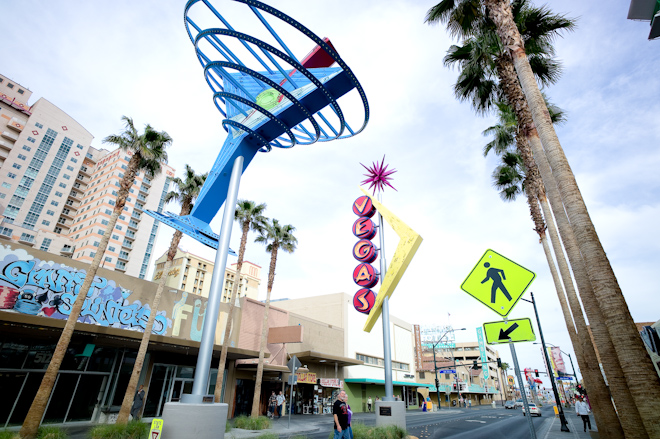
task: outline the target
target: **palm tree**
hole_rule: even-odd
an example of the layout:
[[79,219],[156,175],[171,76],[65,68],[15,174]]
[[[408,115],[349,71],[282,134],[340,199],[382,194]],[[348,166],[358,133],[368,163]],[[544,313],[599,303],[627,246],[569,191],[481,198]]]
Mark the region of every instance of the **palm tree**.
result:
[[128,167],[120,183],[120,187],[112,214],[95,256],[87,272],[79,293],[76,299],[39,388],[22,426],[20,434],[24,439],[34,439],[62,362],[72,336],[77,321],[90,288],[103,257],[113,230],[119,216],[122,212],[131,187],[139,171],[144,171],[146,175],[154,176],[159,173],[163,164],[167,163],[167,154],[165,149],[173,141],[167,133],[154,130],[150,125],[146,125],[143,133],[139,134],[130,118],[123,115],[122,119],[125,123],[125,130],[119,135],[112,135],[105,138],[103,142],[112,144],[127,152],[132,154]]
[[259,416],[260,412],[260,401],[263,371],[264,355],[268,330],[268,316],[272,287],[274,281],[278,250],[282,250],[288,253],[293,253],[296,248],[297,240],[292,233],[297,229],[290,225],[281,225],[278,220],[273,219],[266,226],[260,236],[256,238],[255,242],[266,244],[266,249],[271,255],[268,278],[267,291],[267,298],[266,298],[259,357],[251,415],[253,417]]
[[[503,33],[498,26],[498,34],[505,45],[498,63],[498,74],[507,99],[516,110],[524,132],[528,134],[528,138],[537,160],[541,162],[546,160],[545,153],[551,161],[552,169],[551,174],[545,173],[551,169],[539,164],[546,186],[551,194],[557,184],[553,179],[553,173],[564,177],[556,179],[559,183],[559,190],[563,190],[563,195],[554,199],[550,198],[552,209],[558,217],[574,214],[570,221],[573,226],[582,223],[583,237],[592,236],[591,246],[584,240],[581,248],[576,240],[566,246],[587,314],[594,330],[594,338],[601,352],[616,352],[620,357],[623,350],[628,352],[627,363],[637,371],[644,370],[644,379],[639,375],[628,374],[625,385],[621,386],[614,383],[621,391],[617,392],[613,390],[613,395],[618,395],[619,401],[630,393],[634,399],[622,404],[617,403],[617,408],[626,407],[627,414],[619,410],[622,422],[627,426],[625,435],[632,437],[633,431],[637,431],[638,437],[645,437],[639,432],[640,418],[635,413],[634,407],[639,408],[639,413],[645,412],[644,426],[650,435],[658,434],[658,404],[652,401],[657,401],[659,386],[655,385],[650,389],[642,384],[645,379],[652,379],[653,371],[652,365],[632,364],[644,350],[619,289],[613,300],[605,304],[609,306],[609,317],[601,308],[603,299],[607,294],[591,298],[593,289],[588,281],[590,277],[596,276],[605,289],[609,285],[610,293],[618,288],[609,263],[605,257],[592,225],[572,174],[558,142],[553,143],[552,134],[555,130],[547,123],[549,118],[536,83],[534,82],[532,74],[538,62],[534,55],[541,47],[552,48],[552,38],[557,34],[550,32],[543,38],[533,39],[532,26],[516,26],[516,10],[521,2],[515,2],[509,7],[508,3],[497,1],[487,1],[489,17],[501,26],[506,12],[506,29]],[[520,68],[525,69],[527,83],[536,100],[538,113],[533,119],[543,118],[545,124],[546,140],[551,142],[551,148],[547,147],[545,140],[541,147],[541,140],[532,121],[532,115],[526,116],[522,110],[526,105],[523,93],[515,90],[521,88],[515,73],[521,78]],[[623,370],[629,371],[633,369],[617,365],[613,355],[609,357],[602,356],[604,365],[609,378],[623,376]],[[549,16],[549,11],[542,9],[532,15],[536,17],[536,36],[542,35],[547,26],[538,25]],[[565,241],[570,241],[571,230],[567,230],[568,220],[560,222],[559,227]],[[576,312],[579,307],[579,302],[567,288],[572,309]],[[628,330],[612,329],[616,327],[605,323],[614,318],[618,328],[628,325]],[[607,340],[607,336],[613,332],[617,332],[618,340],[622,343],[613,343],[613,339]],[[572,210],[561,204],[562,199],[574,202]],[[605,326],[605,330],[597,330],[593,323],[598,321]],[[550,21],[557,25],[566,20],[560,16]],[[587,254],[592,255],[591,263],[585,264]],[[633,344],[628,348],[619,348],[619,344]],[[605,270],[599,275],[596,270],[599,265]],[[590,271],[583,274],[577,272],[588,267]],[[518,61],[514,67],[512,57]],[[585,335],[581,339],[586,340],[590,338]],[[562,196],[572,194],[572,198]],[[583,320],[581,315],[575,319]],[[618,316],[619,309],[624,311]],[[619,364],[625,363],[619,358]],[[519,28],[525,31],[519,32]]]
[[[167,255],[167,259],[154,296],[151,305],[150,313],[137,354],[133,369],[117,420],[118,425],[127,423],[139,378],[142,369],[159,304],[161,300],[167,279],[167,275],[177,251],[178,246],[182,236],[182,232],[176,231],[173,236]],[[191,167],[186,164],[184,179],[178,178],[172,179],[173,189],[165,197],[165,202],[175,201],[181,204],[180,216],[188,215],[191,211],[195,200],[199,194],[208,174],[197,175]]]
[[237,203],[237,208],[235,212],[235,219],[242,227],[242,235],[237,262],[235,279],[232,289],[228,314],[218,370],[215,387],[214,398],[215,402],[220,402],[222,390],[226,360],[233,317],[244,257],[248,234],[250,230],[262,234],[267,224],[268,219],[262,215],[267,206],[263,203],[258,205],[255,202],[247,200],[239,200]]

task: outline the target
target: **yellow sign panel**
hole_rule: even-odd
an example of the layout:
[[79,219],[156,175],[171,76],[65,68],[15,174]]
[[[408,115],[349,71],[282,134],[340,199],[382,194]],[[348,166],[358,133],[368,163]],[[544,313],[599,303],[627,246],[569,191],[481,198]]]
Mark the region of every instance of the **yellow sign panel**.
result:
[[507,377],[507,381],[509,386],[514,386],[515,382],[514,377],[510,375],[508,376]]
[[160,439],[162,434],[163,420],[163,419],[154,418],[152,421],[149,439]]
[[489,249],[485,253],[462,284],[461,289],[469,294],[501,316],[507,316],[511,311],[534,279],[536,274],[494,251]]
[[531,320],[527,318],[485,323],[484,322],[483,327],[487,343],[492,344],[523,342],[534,341],[536,340]]
[[317,380],[316,373],[297,373],[297,383],[300,384],[317,384]]
[[370,197],[373,204],[382,216],[398,235],[400,239],[380,288],[376,297],[376,301],[369,314],[363,330],[369,333],[380,316],[382,312],[382,305],[385,298],[391,296],[408,266],[414,256],[422,241],[422,237],[404,223],[374,198],[367,193],[364,189],[360,188],[364,194]]

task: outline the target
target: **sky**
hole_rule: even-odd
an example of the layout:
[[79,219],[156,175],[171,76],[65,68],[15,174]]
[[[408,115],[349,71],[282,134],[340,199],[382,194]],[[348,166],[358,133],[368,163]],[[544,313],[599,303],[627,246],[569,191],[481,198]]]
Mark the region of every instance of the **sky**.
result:
[[[268,204],[266,215],[295,227],[298,246],[294,254],[279,254],[272,299],[297,298],[341,292],[352,295],[358,290],[350,276],[356,264],[350,253],[354,243],[352,203],[359,195],[364,165],[383,159],[395,169],[393,184],[397,189],[384,192],[383,203],[425,239],[390,301],[392,314],[414,324],[448,324],[469,330],[456,332],[457,341],[476,341],[476,327],[502,318],[460,290],[461,283],[486,250],[493,249],[537,274],[530,288],[537,300],[546,341],[573,353],[545,258],[524,199],[505,204],[492,185],[491,174],[497,164],[494,157],[483,158],[482,147],[490,140],[480,133],[495,122],[495,118],[475,116],[468,104],[457,101],[451,91],[458,72],[443,66],[443,57],[453,41],[442,26],[427,26],[423,18],[435,1],[373,0],[320,2],[285,0],[272,4],[323,37],[327,35],[365,89],[372,116],[366,129],[356,137],[258,154],[243,176],[238,197]],[[168,160],[181,176],[186,162],[199,173],[208,171],[227,135],[182,20],[185,1],[97,1],[25,0],[4,3],[3,16],[12,18],[3,33],[1,73],[33,91],[32,103],[43,96],[69,114],[95,136],[91,146],[103,148],[102,138],[122,131],[121,115],[131,116],[138,127],[148,123],[173,137]],[[660,41],[648,41],[649,23],[626,20],[629,2],[554,0],[552,10],[578,19],[578,29],[556,40],[557,55],[564,68],[561,80],[543,91],[567,113],[567,122],[556,129],[593,221],[635,321],[644,322],[660,320],[657,277],[660,255],[656,224],[660,215],[660,104],[657,97],[660,93]],[[264,299],[270,255],[250,237],[245,258],[263,267],[260,299]],[[516,346],[521,367],[544,368],[538,344],[521,343]],[[213,261],[215,252],[185,237],[180,246]],[[154,255],[165,253],[173,231],[161,226]],[[520,301],[509,318],[534,317],[531,305]],[[386,229],[385,256],[391,258],[398,241],[391,229]],[[303,58],[312,45],[296,44],[291,47]],[[235,10],[237,6],[214,0],[219,10]],[[497,347],[504,360],[512,364],[507,346]],[[235,226],[231,243],[237,250],[241,236]],[[211,223],[217,233],[220,215]],[[179,207],[171,204],[167,209],[178,213]]]

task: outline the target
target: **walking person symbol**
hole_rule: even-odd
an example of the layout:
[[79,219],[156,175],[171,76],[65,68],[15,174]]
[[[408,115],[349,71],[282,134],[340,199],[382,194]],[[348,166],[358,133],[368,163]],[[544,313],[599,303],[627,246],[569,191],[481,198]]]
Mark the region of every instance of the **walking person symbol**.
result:
[[485,261],[484,267],[488,268],[485,279],[480,282],[483,284],[489,280],[492,280],[491,293],[491,303],[496,303],[496,294],[498,289],[502,291],[502,292],[509,301],[513,300],[502,281],[507,279],[503,270],[495,268],[490,268],[490,263]]

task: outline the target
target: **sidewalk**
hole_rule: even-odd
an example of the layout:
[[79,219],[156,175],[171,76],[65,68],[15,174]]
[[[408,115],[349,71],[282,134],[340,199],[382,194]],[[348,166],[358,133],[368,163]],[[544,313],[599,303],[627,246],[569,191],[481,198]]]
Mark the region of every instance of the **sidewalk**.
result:
[[544,424],[542,428],[537,431],[537,439],[597,439],[600,437],[595,425],[593,416],[591,416],[592,431],[584,432],[582,420],[575,415],[571,416],[567,412],[566,420],[570,432],[562,432],[560,429],[561,424],[558,417],[554,417],[551,422],[548,423],[549,427],[546,429]]

